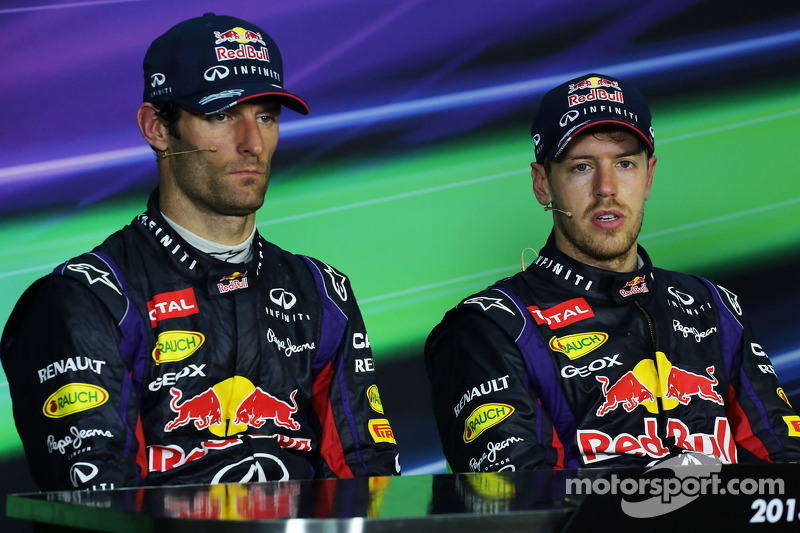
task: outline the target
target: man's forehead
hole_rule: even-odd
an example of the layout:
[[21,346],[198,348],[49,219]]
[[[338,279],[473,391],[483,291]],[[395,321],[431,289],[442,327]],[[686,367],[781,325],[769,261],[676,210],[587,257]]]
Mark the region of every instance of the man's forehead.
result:
[[586,155],[586,151],[591,141],[596,140],[605,143],[612,143],[618,146],[623,151],[625,155],[632,155],[648,151],[638,136],[631,131],[625,128],[604,128],[591,128],[576,135],[567,146],[559,160],[570,159]]

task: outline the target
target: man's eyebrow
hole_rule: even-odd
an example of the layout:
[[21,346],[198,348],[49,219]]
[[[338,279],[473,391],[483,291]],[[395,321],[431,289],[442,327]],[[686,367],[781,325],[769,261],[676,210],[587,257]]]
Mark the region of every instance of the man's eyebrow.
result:
[[[582,159],[596,159],[598,156],[591,154],[573,154],[568,156],[563,159],[564,162]],[[630,157],[642,154],[645,151],[637,149],[617,154],[613,157],[618,158]]]

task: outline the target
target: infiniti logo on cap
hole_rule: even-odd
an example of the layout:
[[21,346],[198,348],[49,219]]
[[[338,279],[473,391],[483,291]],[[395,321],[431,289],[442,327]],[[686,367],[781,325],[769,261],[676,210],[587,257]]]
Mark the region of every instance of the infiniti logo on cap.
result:
[[229,74],[229,69],[224,66],[213,66],[206,70],[204,74],[204,78],[208,81],[214,81],[218,79],[222,79],[226,78]]

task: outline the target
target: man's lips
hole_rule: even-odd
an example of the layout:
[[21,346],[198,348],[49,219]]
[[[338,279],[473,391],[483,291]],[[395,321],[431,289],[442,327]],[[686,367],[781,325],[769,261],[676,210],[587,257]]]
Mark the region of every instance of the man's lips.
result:
[[592,220],[593,224],[602,229],[618,229],[624,222],[625,217],[620,211],[614,210],[599,210],[593,213]]

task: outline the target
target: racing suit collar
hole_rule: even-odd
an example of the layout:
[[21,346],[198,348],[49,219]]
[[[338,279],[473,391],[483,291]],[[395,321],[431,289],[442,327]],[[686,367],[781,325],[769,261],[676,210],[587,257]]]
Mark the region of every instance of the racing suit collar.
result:
[[245,263],[229,263],[215,258],[198,250],[186,242],[171,226],[164,218],[160,211],[158,186],[150,195],[147,205],[147,211],[137,216],[135,220],[148,236],[154,245],[162,250],[165,259],[179,275],[189,279],[196,286],[205,282],[210,298],[250,289],[249,276],[257,276],[260,272],[263,255],[263,243],[257,231],[254,237],[253,259]]
[[616,303],[621,303],[646,298],[653,289],[654,280],[652,263],[645,249],[638,244],[638,255],[641,260],[639,268],[632,272],[620,273],[593,267],[575,260],[558,250],[555,244],[554,236],[551,232],[545,245],[528,270],[534,270],[541,275],[549,277],[552,283],[591,298],[601,300],[610,300]]

